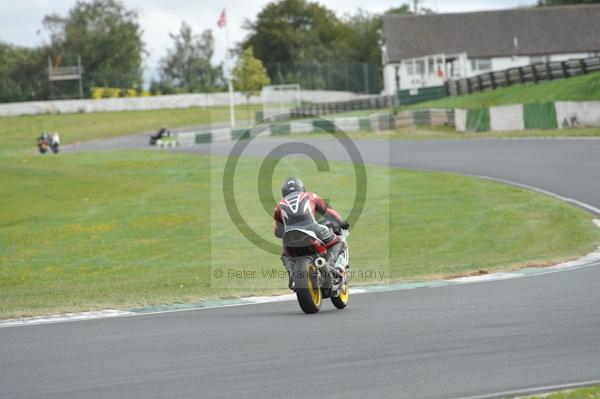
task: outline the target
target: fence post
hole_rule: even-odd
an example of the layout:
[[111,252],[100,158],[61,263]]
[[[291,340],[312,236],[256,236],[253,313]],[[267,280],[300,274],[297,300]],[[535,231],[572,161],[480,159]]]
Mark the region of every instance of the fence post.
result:
[[477,75],[478,89],[478,91],[482,92],[483,91],[482,76],[483,75]]
[[496,89],[496,80],[494,72],[490,72],[492,73],[489,73],[491,84],[491,86],[492,90]]
[[519,82],[520,84],[524,83],[524,72],[522,67],[518,67]]
[[553,80],[553,76],[551,66],[550,68],[550,63],[547,63],[545,64],[546,68],[546,72],[548,80]]
[[584,59],[580,59],[579,62],[580,62],[581,70],[581,74],[586,74],[587,72],[587,67]]
[[365,88],[364,86],[365,93],[369,94],[370,93],[369,80],[369,71],[368,64],[364,63],[363,63],[364,83]]
[[532,65],[531,66],[532,72],[533,82],[537,84],[538,83],[538,79],[537,70],[535,64],[534,64]]
[[505,71],[505,82],[506,86],[510,86],[511,85],[510,70],[508,69],[506,70]]
[[565,61],[563,61],[561,62],[561,66],[563,77],[564,78],[570,77],[569,76],[568,69],[568,67]]

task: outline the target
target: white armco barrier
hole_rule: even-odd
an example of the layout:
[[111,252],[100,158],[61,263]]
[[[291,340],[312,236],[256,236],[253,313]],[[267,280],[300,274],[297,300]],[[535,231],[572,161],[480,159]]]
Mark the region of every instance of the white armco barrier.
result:
[[517,104],[515,105],[511,105],[490,107],[489,111],[490,113],[490,127],[492,131],[516,131],[525,129],[523,113],[523,104]]
[[226,142],[231,141],[231,129],[229,128],[224,128],[220,129],[217,129],[213,131],[212,132],[212,141],[215,142]]
[[458,131],[465,132],[467,129],[466,124],[467,126],[467,111],[466,109],[462,109],[456,108],[454,111],[455,125],[455,129]]
[[356,117],[347,117],[345,118],[335,118],[334,117],[333,122],[337,128],[343,131],[350,132],[355,132],[360,130],[359,119]]
[[193,146],[195,143],[195,139],[196,133],[190,132],[183,132],[177,134],[177,139],[179,143],[179,146]]
[[290,132],[293,133],[309,133],[313,131],[313,127],[311,119],[306,121],[295,121],[290,123]]
[[[131,111],[218,106],[229,106],[229,93],[205,93],[124,98],[67,100],[23,102],[0,104],[0,117],[35,114],[58,113],[78,113],[124,111]],[[371,97],[367,95],[341,91],[300,90],[301,100],[316,103],[345,101]],[[241,93],[234,92],[234,102],[239,105],[248,104],[262,104],[261,96],[253,96],[248,99]]]
[[555,102],[557,124],[559,128],[580,127],[600,127],[600,101],[570,102]]

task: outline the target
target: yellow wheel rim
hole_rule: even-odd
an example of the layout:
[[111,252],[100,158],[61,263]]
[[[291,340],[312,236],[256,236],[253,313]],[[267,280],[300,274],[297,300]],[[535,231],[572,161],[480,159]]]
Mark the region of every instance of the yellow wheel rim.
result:
[[314,285],[312,277],[316,270],[316,268],[314,265],[310,265],[308,269],[308,289],[309,291],[314,304],[319,307],[321,300],[321,291],[319,287]]
[[347,284],[348,283],[345,283],[339,288],[338,297],[344,304],[346,304],[348,300],[349,294],[349,290]]

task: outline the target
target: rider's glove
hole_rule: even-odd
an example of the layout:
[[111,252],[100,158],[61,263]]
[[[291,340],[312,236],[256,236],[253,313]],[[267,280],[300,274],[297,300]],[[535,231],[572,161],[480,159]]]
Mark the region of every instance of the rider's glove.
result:
[[340,223],[340,228],[346,230],[348,230],[350,226],[348,222],[344,220],[343,219]]

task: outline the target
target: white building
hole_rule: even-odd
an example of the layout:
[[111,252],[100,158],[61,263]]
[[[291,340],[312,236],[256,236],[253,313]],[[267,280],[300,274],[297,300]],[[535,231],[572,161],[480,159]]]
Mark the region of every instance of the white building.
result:
[[590,57],[600,54],[600,5],[561,6],[538,8],[524,8],[496,11],[465,13],[418,15],[384,15],[383,37],[384,92],[391,95],[400,90],[443,85],[446,80],[475,76],[481,73],[502,70],[541,62],[556,61]]

